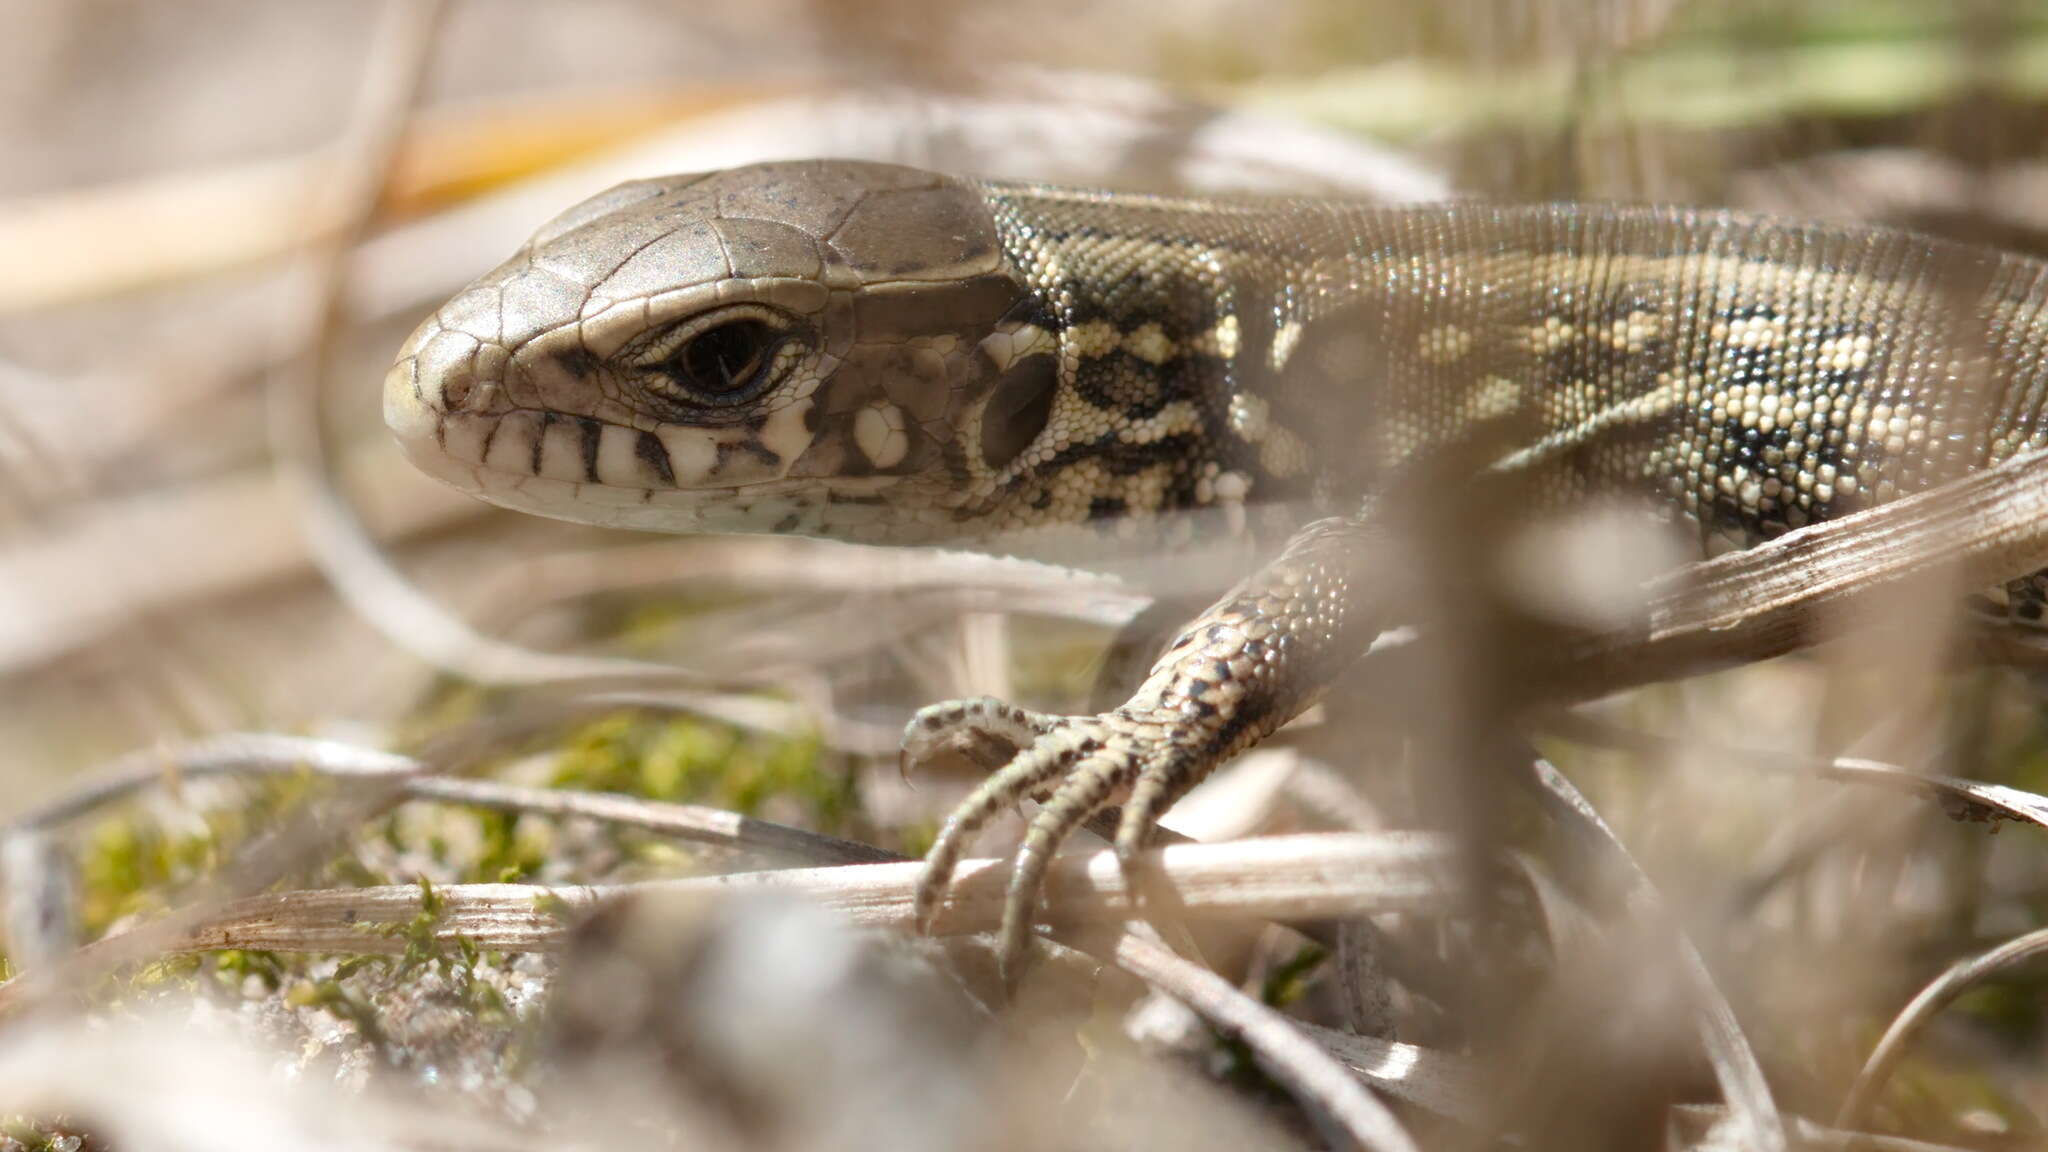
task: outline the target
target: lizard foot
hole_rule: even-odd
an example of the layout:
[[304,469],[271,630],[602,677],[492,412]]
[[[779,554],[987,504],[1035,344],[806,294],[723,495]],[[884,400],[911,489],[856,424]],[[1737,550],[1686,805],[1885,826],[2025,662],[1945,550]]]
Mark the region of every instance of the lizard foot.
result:
[[1042,714],[983,698],[939,704],[922,710],[908,725],[904,745],[905,764],[919,762],[942,747],[973,739],[996,740],[1019,750],[949,815],[930,851],[914,900],[918,930],[927,930],[970,839],[997,813],[1029,796],[1042,802],[1018,851],[1008,887],[998,942],[998,958],[1006,978],[1014,980],[1029,942],[1032,919],[1048,864],[1062,842],[1092,815],[1111,803],[1125,802],[1115,846],[1129,876],[1158,816],[1205,773],[1195,749],[1209,743],[1198,736],[1189,741],[1187,716],[1126,707],[1096,715],[1064,716]]

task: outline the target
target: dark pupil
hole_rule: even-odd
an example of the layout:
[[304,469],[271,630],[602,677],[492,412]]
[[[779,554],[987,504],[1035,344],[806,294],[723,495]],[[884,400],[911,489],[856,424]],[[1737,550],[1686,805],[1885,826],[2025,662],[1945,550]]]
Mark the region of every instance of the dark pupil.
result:
[[680,367],[688,385],[699,392],[713,394],[736,391],[748,386],[762,369],[774,336],[769,326],[757,321],[739,320],[703,332],[689,341],[679,352]]

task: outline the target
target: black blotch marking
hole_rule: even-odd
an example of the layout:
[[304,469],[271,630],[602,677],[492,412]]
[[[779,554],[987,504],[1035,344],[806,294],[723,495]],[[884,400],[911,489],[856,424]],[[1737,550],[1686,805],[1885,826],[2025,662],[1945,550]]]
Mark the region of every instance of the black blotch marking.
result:
[[557,417],[553,412],[542,412],[537,432],[532,443],[530,455],[530,473],[538,477],[541,473],[544,447],[549,429]]
[[791,513],[778,522],[772,530],[777,533],[789,533],[795,531],[802,521],[797,513]]
[[[1265,709],[1257,706],[1246,705],[1240,707],[1220,725],[1209,741],[1208,747],[1213,749],[1228,747],[1235,742],[1238,736],[1263,717]],[[1214,714],[1213,707],[1210,714]]]
[[673,487],[676,483],[669,454],[659,437],[648,431],[641,431],[636,441],[635,450],[637,457],[649,467],[665,484]]
[[768,467],[775,467],[781,463],[782,457],[774,451],[767,448],[756,440],[750,438],[741,442],[721,442],[716,449],[716,467],[721,470],[726,464],[729,457],[736,453],[745,453],[751,455]]
[[[1046,475],[1055,474],[1082,460],[1095,459],[1112,475],[1129,477],[1161,463],[1171,464],[1181,476],[1169,487],[1167,507],[1184,507],[1193,505],[1195,485],[1192,478],[1201,461],[1202,438],[1196,434],[1174,434],[1146,444],[1127,444],[1111,432],[1091,442],[1070,445],[1058,452],[1037,471]],[[1016,492],[1026,483],[1028,477],[1018,476],[1005,485],[1005,491]]]
[[1115,497],[1095,497],[1090,503],[1088,515],[1091,520],[1116,518],[1123,515],[1127,510],[1127,504],[1123,499]]
[[1053,497],[1052,491],[1048,488],[1042,488],[1030,499],[1030,506],[1035,510],[1044,510],[1051,505]]
[[578,418],[581,454],[587,480],[593,483],[599,482],[598,467],[603,427],[602,423],[593,418]]
[[579,379],[586,378],[594,372],[601,364],[600,359],[586,348],[578,347],[566,350],[559,355],[558,362],[563,369]]
[[1160,463],[1179,463],[1193,459],[1200,439],[1188,433],[1176,433],[1145,444],[1127,444],[1110,436],[1101,455],[1104,465],[1111,474],[1121,476],[1134,475]]
[[1769,321],[1777,320],[1779,316],[1777,309],[1769,303],[1739,303],[1717,310],[1714,314],[1716,318],[1725,321],[1745,321],[1761,319]]
[[1057,368],[1051,356],[1034,355],[1014,365],[998,380],[981,416],[981,455],[988,468],[998,470],[1008,465],[1031,444],[1044,429],[1049,419],[1058,382]]
[[1186,361],[1177,355],[1156,365],[1122,350],[1085,361],[1075,375],[1076,390],[1092,404],[1124,415],[1133,420],[1149,419],[1171,402],[1192,397]]

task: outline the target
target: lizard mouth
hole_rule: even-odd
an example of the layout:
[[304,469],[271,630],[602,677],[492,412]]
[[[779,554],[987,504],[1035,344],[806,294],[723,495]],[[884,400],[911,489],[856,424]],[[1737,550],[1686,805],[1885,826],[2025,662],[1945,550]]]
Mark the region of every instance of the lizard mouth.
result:
[[873,497],[902,480],[896,476],[846,477],[823,483],[817,478],[760,476],[760,461],[722,447],[716,430],[679,426],[647,430],[573,414],[521,409],[499,412],[450,411],[423,401],[409,386],[385,389],[385,419],[410,461],[432,477],[489,503],[532,514],[583,523],[672,532],[823,532],[835,499]]

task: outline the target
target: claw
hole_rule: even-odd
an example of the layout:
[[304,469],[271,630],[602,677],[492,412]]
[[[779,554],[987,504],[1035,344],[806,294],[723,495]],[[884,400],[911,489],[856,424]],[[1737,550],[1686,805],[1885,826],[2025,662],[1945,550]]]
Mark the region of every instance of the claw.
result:
[[1198,774],[1184,769],[1184,756],[1148,765],[1139,773],[1124,807],[1117,831],[1115,849],[1128,875],[1133,861],[1148,847],[1151,833],[1162,815],[1183,796]]
[[1095,751],[1072,767],[1066,778],[1033,819],[1017,855],[1007,891],[997,947],[998,966],[1006,983],[1014,986],[1021,973],[1030,938],[1030,930],[1043,885],[1045,871],[1061,843],[1106,802],[1132,771],[1132,749],[1113,746]]
[[1202,775],[1197,755],[1179,749],[1187,734],[1150,718],[1142,722],[1125,709],[1096,716],[1050,717],[984,698],[932,706],[917,714],[905,732],[904,763],[916,762],[970,734],[1021,750],[979,785],[947,818],[927,855],[913,900],[913,920],[919,932],[929,932],[959,863],[971,840],[995,814],[1027,797],[1040,796],[1045,805],[1032,819],[1013,863],[997,943],[997,958],[1006,983],[1014,984],[1022,970],[1047,868],[1063,841],[1124,788],[1133,791],[1117,830],[1116,849],[1134,901],[1138,894],[1137,860],[1154,820]]
[[1121,814],[1115,836],[1114,849],[1132,909],[1148,906],[1147,877],[1138,864],[1139,858],[1149,846],[1159,818],[1191,787],[1190,777],[1198,775],[1184,770],[1181,757],[1166,762],[1149,764],[1139,774]]
[[1065,771],[1073,761],[1093,750],[1088,738],[1067,729],[1042,738],[1000,770],[983,781],[949,816],[926,856],[926,867],[913,898],[913,922],[920,933],[927,933],[968,839],[981,829],[992,816]]

